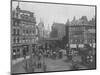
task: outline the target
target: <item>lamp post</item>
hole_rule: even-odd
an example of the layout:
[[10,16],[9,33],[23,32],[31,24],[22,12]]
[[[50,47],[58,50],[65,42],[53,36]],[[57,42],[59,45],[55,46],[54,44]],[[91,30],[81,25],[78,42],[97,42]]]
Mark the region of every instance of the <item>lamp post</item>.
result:
[[[45,55],[44,53],[43,56],[43,69],[45,72]],[[43,30],[43,42],[44,40],[44,28]],[[44,43],[44,47],[43,50],[44,48],[44,52],[45,54],[45,45]]]

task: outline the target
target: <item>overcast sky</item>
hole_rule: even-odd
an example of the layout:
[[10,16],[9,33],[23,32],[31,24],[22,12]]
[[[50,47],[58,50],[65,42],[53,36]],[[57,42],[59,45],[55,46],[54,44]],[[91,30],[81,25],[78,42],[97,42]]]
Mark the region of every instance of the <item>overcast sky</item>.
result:
[[[37,24],[40,22],[40,17],[42,19],[47,29],[48,25],[47,27],[48,24],[51,26],[53,22],[65,23],[63,24],[65,24],[68,18],[70,21],[72,20],[75,15],[77,20],[78,19],[82,16],[87,16],[88,20],[89,20],[93,17],[95,16],[95,7],[85,6],[81,6],[71,5],[67,5],[53,4],[38,3],[24,2],[20,2],[19,5],[22,10],[28,10],[32,12],[34,12],[36,18]],[[14,1],[12,4],[13,9],[16,8],[16,7],[18,4],[19,3]]]

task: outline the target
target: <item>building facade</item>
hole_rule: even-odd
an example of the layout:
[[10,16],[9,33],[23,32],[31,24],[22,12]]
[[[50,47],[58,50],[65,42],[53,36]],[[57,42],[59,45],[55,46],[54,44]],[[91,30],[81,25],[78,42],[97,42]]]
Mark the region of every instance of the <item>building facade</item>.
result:
[[52,26],[51,37],[58,38],[60,40],[64,37],[66,32],[65,31],[65,24],[61,23],[56,23],[54,22]]
[[29,11],[23,10],[20,9],[18,5],[17,8],[11,13],[13,14],[12,16],[12,20],[11,24],[12,22],[11,29],[11,33],[12,31],[11,36],[11,43],[12,53],[17,54],[19,54],[19,56],[22,56],[24,51],[28,53],[30,49],[30,45],[35,44],[38,39],[38,30],[36,25],[36,21],[34,15],[34,13]]
[[79,20],[76,20],[74,16],[73,20],[71,22],[67,23],[68,28],[69,32],[69,41],[70,47],[78,47],[76,46],[80,47],[84,47],[84,44],[89,44],[91,46],[95,47],[95,44],[96,40],[95,42],[96,37],[95,39],[96,35],[96,31],[95,33],[96,26],[95,28],[95,23],[90,24],[88,20],[87,22],[86,16],[82,16]]

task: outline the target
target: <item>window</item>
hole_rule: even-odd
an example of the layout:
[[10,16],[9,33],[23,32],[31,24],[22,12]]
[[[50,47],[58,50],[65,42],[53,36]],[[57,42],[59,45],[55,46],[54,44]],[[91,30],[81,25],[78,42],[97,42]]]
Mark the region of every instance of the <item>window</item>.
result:
[[28,34],[28,30],[26,30],[26,34]]
[[19,29],[17,29],[17,35],[19,35]]
[[15,21],[15,25],[16,27],[18,23]]
[[13,53],[16,52],[16,49],[13,49]]
[[25,43],[25,38],[23,38],[23,43]]
[[23,43],[25,43],[25,40],[23,40]]
[[16,29],[13,29],[13,35],[17,34],[16,33]]
[[95,42],[95,40],[92,41]]
[[26,31],[24,29],[23,31],[23,35],[25,35]]
[[20,49],[18,47],[17,52],[20,52]]
[[70,40],[70,43],[74,42],[72,41],[74,40]]
[[15,20],[13,24],[15,25],[13,26],[18,26],[19,25],[19,21],[17,20]]
[[19,35],[20,33],[19,29],[13,29],[13,35]]
[[35,34],[35,28],[33,31],[33,34]]
[[31,34],[31,30],[28,30],[28,34]]
[[34,39],[32,39],[33,44],[34,43]]
[[16,38],[13,38],[13,43],[16,43]]
[[16,39],[17,41],[18,44],[20,39],[19,38],[19,37]]
[[14,37],[13,39],[13,43],[19,43],[20,41],[19,37]]

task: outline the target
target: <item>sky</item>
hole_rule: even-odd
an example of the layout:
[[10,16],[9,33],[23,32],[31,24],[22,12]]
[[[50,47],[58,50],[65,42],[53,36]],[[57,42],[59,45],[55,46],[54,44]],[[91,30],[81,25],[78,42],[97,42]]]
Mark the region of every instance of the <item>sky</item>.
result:
[[[91,20],[95,15],[95,7],[88,6],[84,6],[70,5],[53,4],[39,3],[35,3],[31,2],[33,3],[29,2],[20,2],[19,5],[22,10],[27,10],[33,12],[34,12],[36,18],[37,24],[40,22],[40,18],[44,23],[46,29],[47,29],[49,28],[51,30],[48,26],[48,25],[51,26],[52,26],[53,22],[62,23],[64,23],[64,25],[67,21],[68,18],[70,22],[72,20],[75,15],[76,19],[78,19],[82,16],[87,16],[88,20]],[[16,1],[12,2],[12,9],[15,9],[18,4],[18,2],[14,2]]]

